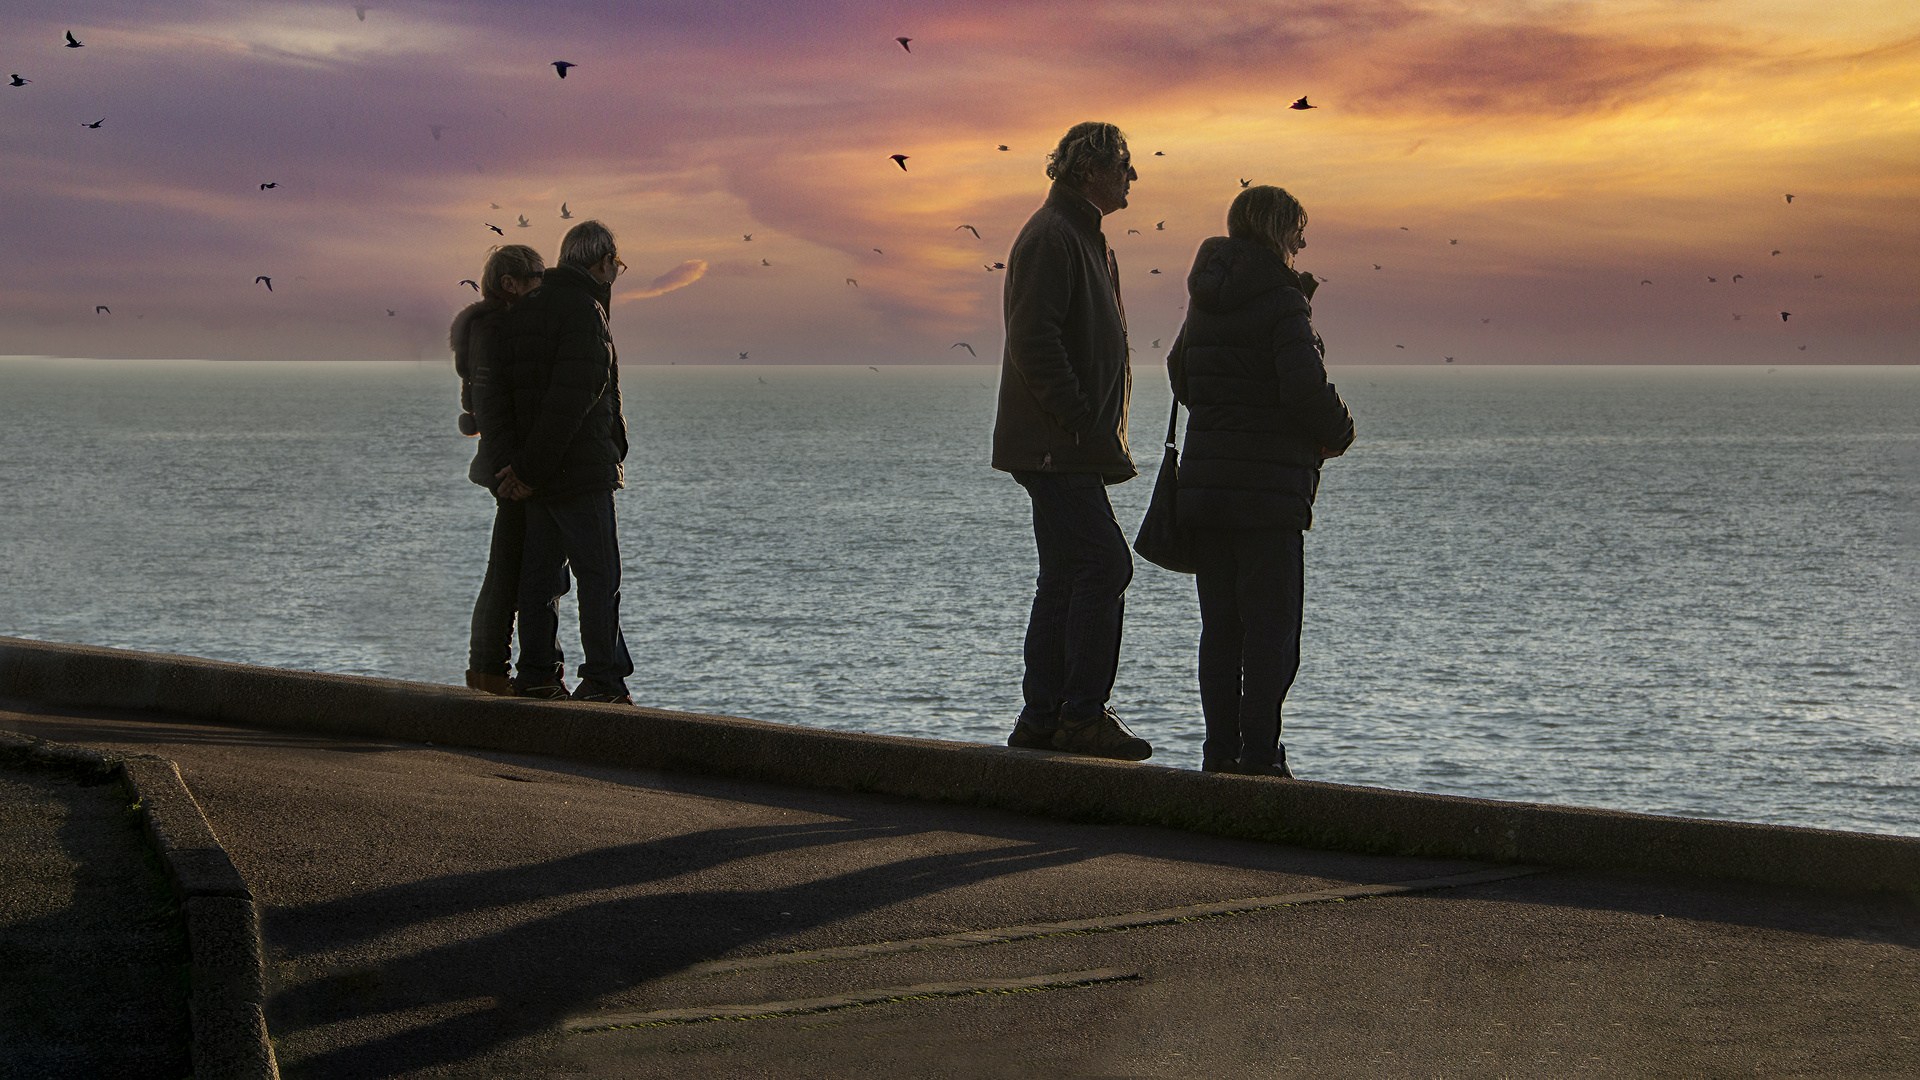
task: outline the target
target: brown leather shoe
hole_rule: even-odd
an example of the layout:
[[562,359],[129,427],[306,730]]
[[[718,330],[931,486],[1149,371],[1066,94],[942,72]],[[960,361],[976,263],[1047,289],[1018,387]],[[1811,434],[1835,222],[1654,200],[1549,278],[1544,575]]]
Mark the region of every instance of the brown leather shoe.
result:
[[1148,759],[1152,753],[1151,745],[1129,732],[1110,708],[1091,717],[1080,720],[1063,715],[1061,726],[1053,736],[1053,748],[1060,751],[1127,761],[1138,761]]
[[513,681],[508,676],[482,673],[467,669],[465,676],[466,686],[500,696],[517,696]]

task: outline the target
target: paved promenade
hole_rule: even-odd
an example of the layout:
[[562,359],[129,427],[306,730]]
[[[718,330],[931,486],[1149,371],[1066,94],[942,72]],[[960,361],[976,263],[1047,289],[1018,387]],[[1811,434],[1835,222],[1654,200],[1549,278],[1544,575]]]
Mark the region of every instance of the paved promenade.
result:
[[[1462,886],[1181,919],[1178,908],[1466,875],[1492,864],[1332,853],[1132,826],[1073,825],[983,809],[368,739],[343,739],[0,701],[0,729],[173,759],[259,901],[270,966],[268,1020],[284,1076],[1149,1077],[1920,1076],[1920,909],[1916,899],[1560,870]],[[1087,921],[1132,914],[1131,927],[1103,930]]]

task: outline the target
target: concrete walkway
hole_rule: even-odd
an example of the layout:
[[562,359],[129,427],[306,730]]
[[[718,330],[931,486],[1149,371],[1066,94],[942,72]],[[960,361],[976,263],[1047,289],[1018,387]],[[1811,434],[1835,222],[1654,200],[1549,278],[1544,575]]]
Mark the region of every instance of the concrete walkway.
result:
[[[1467,873],[1487,864],[1328,853],[1140,827],[1063,824],[988,810],[373,740],[346,741],[127,714],[0,703],[0,729],[173,758],[259,901],[271,965],[268,1021],[286,1077],[459,1076],[996,1077],[1071,1076],[1912,1076],[1920,1073],[1920,910],[1914,899],[1564,871],[1372,899],[1290,906],[1105,932],[984,935],[972,947],[836,951],[803,963],[715,963]],[[663,1013],[762,1017],[660,1023]]]

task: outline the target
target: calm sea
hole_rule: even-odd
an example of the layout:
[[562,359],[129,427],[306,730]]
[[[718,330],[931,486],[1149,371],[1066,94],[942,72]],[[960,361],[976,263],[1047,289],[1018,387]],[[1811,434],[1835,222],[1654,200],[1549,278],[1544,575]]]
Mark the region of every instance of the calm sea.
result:
[[[1308,547],[1305,662],[1285,712],[1290,759],[1306,778],[1498,798],[1920,835],[1920,650],[1916,650],[1916,492],[1920,490],[1920,368],[1337,368],[1333,375],[1358,418],[1359,442],[1327,469]],[[61,361],[0,362],[0,633],[337,672],[460,683],[470,606],[482,572],[492,503],[463,477],[472,446],[454,429],[455,380],[448,365]],[[832,728],[998,743],[1019,708],[1020,644],[1035,565],[1025,497],[1012,480],[987,468],[996,368],[641,367],[622,371],[634,447],[619,507],[626,574],[623,615],[642,703]],[[1191,581],[1141,562],[1131,592],[1116,707],[1168,765],[1197,767],[1202,726],[1193,672],[1198,623]],[[1138,370],[1133,441],[1145,476],[1111,491],[1129,534],[1149,497],[1168,398],[1161,372]]]

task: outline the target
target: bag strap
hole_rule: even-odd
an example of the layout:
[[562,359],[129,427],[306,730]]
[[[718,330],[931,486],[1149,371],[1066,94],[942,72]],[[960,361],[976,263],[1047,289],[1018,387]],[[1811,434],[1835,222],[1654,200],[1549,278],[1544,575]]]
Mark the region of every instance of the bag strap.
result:
[[1172,411],[1170,415],[1168,430],[1165,439],[1164,446],[1168,448],[1176,447],[1177,421],[1180,403],[1176,397],[1173,402]]

